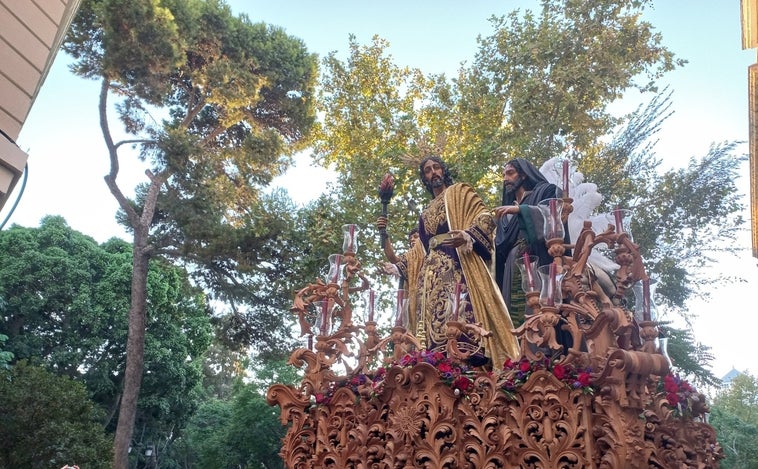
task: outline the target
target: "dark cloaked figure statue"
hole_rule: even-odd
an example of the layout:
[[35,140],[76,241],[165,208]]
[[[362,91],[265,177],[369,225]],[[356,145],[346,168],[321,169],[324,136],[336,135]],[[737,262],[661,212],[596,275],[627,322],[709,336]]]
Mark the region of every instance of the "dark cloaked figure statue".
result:
[[550,264],[553,260],[547,252],[547,246],[540,230],[542,225],[541,216],[536,208],[540,201],[562,196],[562,190],[547,180],[533,164],[521,157],[508,162],[504,167],[502,203],[503,207],[497,208],[498,215],[503,211],[503,216],[499,216],[495,242],[496,246],[496,280],[502,291],[506,305],[511,309],[511,291],[516,260],[526,253],[539,257],[538,266]]
[[[502,205],[494,210],[497,218],[496,245],[496,282],[501,289],[504,301],[512,315],[518,319],[519,313],[515,310],[519,308],[525,313],[526,304],[515,305],[512,300],[514,288],[519,288],[514,281],[516,266],[515,261],[525,254],[538,256],[538,266],[548,265],[554,261],[547,251],[547,247],[542,230],[543,222],[541,212],[536,206],[543,200],[562,197],[562,190],[554,184],[550,183],[533,164],[521,157],[507,162],[503,171],[503,188]],[[569,333],[563,330],[560,323],[556,325],[556,339],[563,347],[564,354],[572,346],[572,339]],[[564,242],[569,243],[568,227],[564,226]]]

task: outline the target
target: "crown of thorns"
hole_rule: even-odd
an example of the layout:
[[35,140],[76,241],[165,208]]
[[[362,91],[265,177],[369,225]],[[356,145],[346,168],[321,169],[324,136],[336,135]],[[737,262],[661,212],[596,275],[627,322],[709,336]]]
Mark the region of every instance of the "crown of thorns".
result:
[[438,156],[442,155],[447,143],[447,138],[445,134],[440,133],[435,136],[434,142],[429,141],[428,136],[423,133],[420,138],[416,140],[415,145],[417,151],[413,153],[408,152],[401,155],[400,158],[402,162],[413,169],[417,169],[422,161],[429,156]]

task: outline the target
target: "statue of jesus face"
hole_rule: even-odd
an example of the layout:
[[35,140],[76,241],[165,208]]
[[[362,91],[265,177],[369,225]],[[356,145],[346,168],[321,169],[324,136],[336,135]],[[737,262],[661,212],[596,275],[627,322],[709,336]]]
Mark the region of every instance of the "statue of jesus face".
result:
[[453,183],[452,178],[448,169],[444,162],[439,157],[433,156],[423,160],[419,167],[419,175],[420,179],[428,191],[436,196]]

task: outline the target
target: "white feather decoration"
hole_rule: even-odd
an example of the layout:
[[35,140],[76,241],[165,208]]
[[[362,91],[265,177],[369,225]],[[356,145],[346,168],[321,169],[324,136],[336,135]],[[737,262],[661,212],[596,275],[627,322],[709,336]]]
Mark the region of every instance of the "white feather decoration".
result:
[[[583,174],[577,171],[570,163],[569,170],[569,196],[573,199],[572,204],[573,210],[568,219],[569,236],[572,243],[576,241],[582,229],[585,220],[590,220],[596,233],[604,231],[607,227],[607,218],[602,215],[596,215],[595,211],[602,201],[603,197],[597,190],[596,184],[585,182]],[[563,188],[562,173],[562,167],[563,157],[554,157],[546,161],[539,169],[548,181],[559,187]],[[589,262],[594,266],[608,272],[614,272],[620,266],[601,252],[596,245],[589,257]]]

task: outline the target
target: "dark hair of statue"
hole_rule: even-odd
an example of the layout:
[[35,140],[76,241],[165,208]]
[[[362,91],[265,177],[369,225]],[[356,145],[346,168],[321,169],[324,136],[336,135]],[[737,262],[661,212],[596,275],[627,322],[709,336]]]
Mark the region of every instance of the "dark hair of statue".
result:
[[[522,186],[526,191],[531,191],[539,184],[543,183],[550,184],[545,177],[532,163],[525,159],[521,158],[516,158],[506,163],[506,166],[511,165],[523,179]],[[506,189],[505,184],[503,184],[502,205],[510,205],[514,203],[515,197],[515,191],[510,191]]]
[[523,182],[523,186],[525,190],[532,190],[536,184],[537,181],[529,178],[526,173],[526,172],[517,158],[516,160],[512,160],[505,165],[511,165],[524,180]]
[[448,167],[444,162],[439,156],[428,156],[421,161],[419,165],[419,177],[424,186],[430,194],[434,195],[434,192],[430,182],[425,180],[424,172],[423,168],[428,161],[433,161],[437,163],[442,167],[443,171],[443,181],[445,186],[449,187],[454,183],[451,172]]

